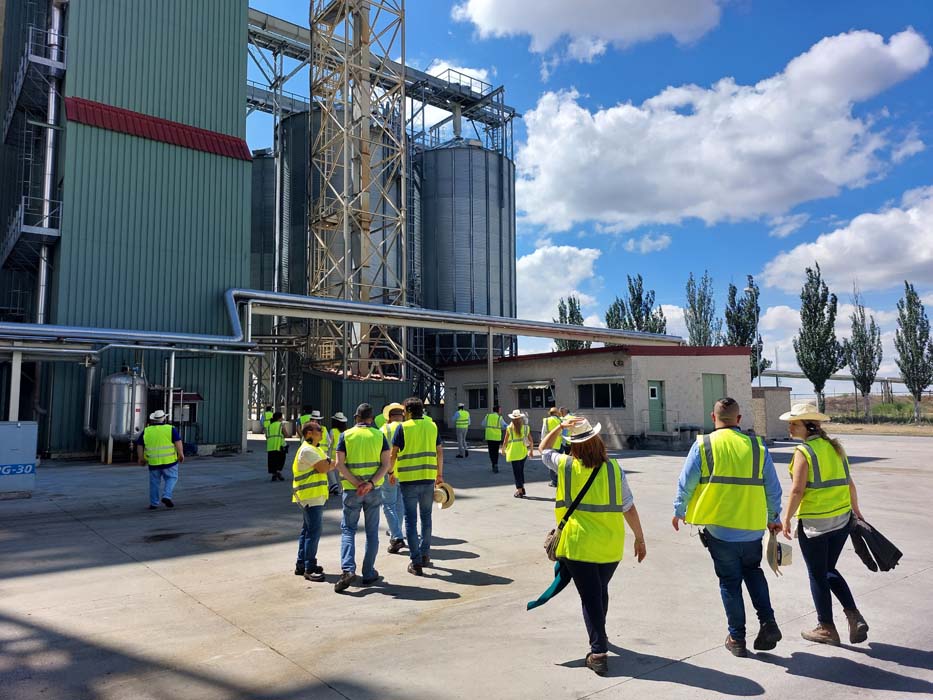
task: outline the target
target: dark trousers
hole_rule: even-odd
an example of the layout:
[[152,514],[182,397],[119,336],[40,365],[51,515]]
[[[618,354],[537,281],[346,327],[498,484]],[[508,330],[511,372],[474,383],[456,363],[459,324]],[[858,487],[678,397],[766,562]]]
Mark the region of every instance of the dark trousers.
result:
[[513,472],[516,490],[524,488],[525,479],[524,476],[524,469],[526,458],[510,462]]
[[606,618],[609,604],[608,585],[619,563],[594,563],[571,560],[563,560],[569,570],[581,600],[584,620],[588,633],[591,653],[606,653],[608,649],[608,639],[606,631]]
[[490,462],[493,467],[498,467],[499,457],[500,453],[501,441],[487,441],[487,444]]
[[704,534],[716,574],[719,579],[721,595],[727,618],[729,635],[736,641],[744,640],[746,636],[746,618],[742,587],[743,581],[755,608],[760,623],[774,621],[774,612],[771,606],[768,585],[760,565],[762,557],[762,545],[761,540],[746,542],[728,542],[714,538],[708,533]]
[[799,545],[808,570],[811,592],[820,623],[832,624],[833,620],[832,611],[832,594],[834,594],[844,609],[856,609],[854,598],[845,580],[835,567],[849,534],[849,528],[845,527],[816,537],[808,538],[800,526],[798,532]]
[[267,470],[269,474],[274,474],[283,470],[287,453],[286,451],[277,450],[267,451]]

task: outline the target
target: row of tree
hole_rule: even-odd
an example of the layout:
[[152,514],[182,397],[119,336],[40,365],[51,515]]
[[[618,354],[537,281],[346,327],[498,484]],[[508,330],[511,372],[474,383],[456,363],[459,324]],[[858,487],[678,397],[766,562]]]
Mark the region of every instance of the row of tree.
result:
[[[839,342],[834,331],[839,302],[822,277],[820,267],[806,268],[806,279],[800,293],[800,327],[793,343],[798,365],[814,387],[820,409],[825,410],[824,387],[831,376],[847,365],[863,400],[866,419],[871,417],[870,394],[883,358],[880,329],[872,315],[867,313],[858,287],[853,288],[850,338]],[[750,274],[741,295],[735,285],[729,284],[725,312],[725,333],[722,320],[717,315],[711,276],[706,271],[698,281],[691,272],[686,285],[686,304],[683,310],[689,344],[696,346],[745,346],[750,348],[750,376],[752,381],[772,364],[763,355],[763,342],[758,330],[760,315],[759,288]],[[914,399],[914,419],[919,421],[921,395],[933,382],[933,342],[925,309],[913,285],[905,280],[904,295],[898,302],[898,327],[895,334],[896,362],[903,380]],[[616,297],[605,313],[606,327],[611,328],[658,333],[667,333],[667,322],[662,309],[655,305],[655,291],[645,290],[642,276],[627,277],[627,299]],[[557,322],[584,325],[580,300],[572,295],[559,301]],[[554,341],[558,350],[589,349],[590,341],[558,340]]]

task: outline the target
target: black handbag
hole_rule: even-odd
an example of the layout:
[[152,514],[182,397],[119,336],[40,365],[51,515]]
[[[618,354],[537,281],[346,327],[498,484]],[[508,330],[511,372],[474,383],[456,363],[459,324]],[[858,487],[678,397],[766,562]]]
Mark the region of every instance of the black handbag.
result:
[[589,489],[602,465],[600,465],[593,469],[588,479],[573,501],[556,527],[550,530],[545,539],[544,548],[550,561],[557,561],[557,552],[562,530],[577,507]]

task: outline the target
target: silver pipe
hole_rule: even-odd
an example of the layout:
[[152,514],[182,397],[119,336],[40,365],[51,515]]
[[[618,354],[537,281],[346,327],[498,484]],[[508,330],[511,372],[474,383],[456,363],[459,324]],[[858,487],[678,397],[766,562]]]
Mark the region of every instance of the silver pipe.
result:
[[91,362],[86,369],[86,379],[84,403],[84,422],[83,431],[85,435],[94,439],[97,435],[96,429],[92,427],[91,417],[93,400],[94,387],[98,368],[96,362]]
[[494,405],[495,407],[494,376],[494,342],[493,329],[489,327],[487,337],[487,413],[491,413]]
[[168,386],[169,394],[169,403],[167,423],[172,424],[173,408],[173,401],[175,374],[175,353],[174,351],[170,353],[169,362],[169,382]]

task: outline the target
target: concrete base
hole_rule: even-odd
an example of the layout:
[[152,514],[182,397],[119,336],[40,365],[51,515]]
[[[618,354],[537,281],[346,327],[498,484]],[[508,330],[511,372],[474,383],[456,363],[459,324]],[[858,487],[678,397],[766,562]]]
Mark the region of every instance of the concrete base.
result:
[[[933,486],[926,464],[933,438],[846,437],[865,515],[905,552],[903,563],[890,573],[869,573],[848,547],[839,564],[872,628],[868,644],[830,648],[803,642],[798,633],[816,624],[805,569],[796,541],[794,563],[780,580],[766,573],[784,639],[775,651],[738,660],[722,648],[726,625],[712,564],[694,532],[670,528],[671,505],[682,457],[630,451],[621,454],[646,531],[648,559],[639,565],[631,557],[632,541],[610,587],[610,672],[601,679],[582,666],[587,645],[578,596],[572,586],[539,610],[524,610],[553,580],[541,543],[553,521],[553,495],[539,460],[527,463],[527,500],[514,499],[509,465],[492,475],[484,445],[462,460],[447,449],[447,478],[458,490],[454,508],[434,512],[434,565],[420,578],[406,573],[407,556],[387,554],[383,523],[377,567],[385,579],[372,587],[353,586],[342,596],[332,591],[339,569],[339,503],[329,501],[319,553],[328,583],[312,583],[293,575],[300,515],[290,501],[290,484],[268,482],[261,439],[248,455],[191,459],[182,465],[173,510],[147,511],[147,470],[117,466],[44,463],[33,499],[0,505],[0,672],[3,700],[163,698],[356,700],[478,698],[800,698],[917,698],[933,696],[933,633],[929,623],[933,557],[926,530]],[[792,445],[783,443],[773,451],[784,486]],[[749,634],[758,631],[749,605]]]

